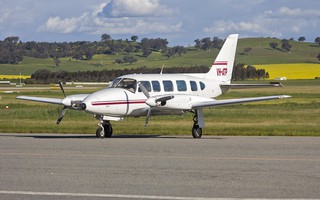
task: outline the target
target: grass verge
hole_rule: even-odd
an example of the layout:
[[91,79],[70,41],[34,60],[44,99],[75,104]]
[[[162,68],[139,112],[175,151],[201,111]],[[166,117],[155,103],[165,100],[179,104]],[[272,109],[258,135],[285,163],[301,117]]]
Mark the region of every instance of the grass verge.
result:
[[[284,82],[289,84],[283,88],[236,90],[232,90],[218,98],[236,98],[262,96],[280,94],[284,94],[291,95],[293,98],[263,102],[206,109],[204,113],[205,121],[206,125],[203,131],[203,135],[245,135],[268,136],[320,136],[319,126],[320,122],[320,81],[310,80]],[[62,106],[15,100],[16,94],[0,94],[0,132],[5,133],[81,133],[94,134],[97,126],[97,121],[90,115],[84,112],[68,110],[65,117],[59,127],[55,124]],[[191,135],[192,121],[192,114],[186,114],[182,116],[156,116],[152,117],[147,128],[144,127],[145,118],[126,118],[122,121],[116,122],[112,122],[114,130],[114,134],[131,134],[176,135]],[[39,96],[62,97],[61,91],[32,91],[20,91],[20,95],[34,95]],[[66,94],[80,93],[81,91],[69,89]],[[4,109],[7,105],[11,109]],[[85,92],[91,92],[89,89]]]

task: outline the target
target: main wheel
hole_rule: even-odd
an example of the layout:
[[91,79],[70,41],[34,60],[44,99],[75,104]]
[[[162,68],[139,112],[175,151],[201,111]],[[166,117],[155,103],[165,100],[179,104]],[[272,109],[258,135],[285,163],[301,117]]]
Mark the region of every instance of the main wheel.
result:
[[105,132],[102,127],[98,127],[98,129],[96,131],[96,137],[99,138],[103,139],[105,136]]
[[201,138],[202,134],[202,128],[199,127],[199,125],[194,125],[192,129],[192,134],[193,138]]
[[113,129],[111,125],[112,124],[107,124],[103,126],[105,131],[105,137],[111,137],[113,133]]

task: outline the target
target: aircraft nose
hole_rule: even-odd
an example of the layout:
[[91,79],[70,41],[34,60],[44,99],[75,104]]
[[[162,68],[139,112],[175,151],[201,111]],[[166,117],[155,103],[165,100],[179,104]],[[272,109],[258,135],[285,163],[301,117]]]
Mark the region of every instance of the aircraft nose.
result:
[[81,109],[85,110],[87,107],[85,103],[81,103],[80,105]]

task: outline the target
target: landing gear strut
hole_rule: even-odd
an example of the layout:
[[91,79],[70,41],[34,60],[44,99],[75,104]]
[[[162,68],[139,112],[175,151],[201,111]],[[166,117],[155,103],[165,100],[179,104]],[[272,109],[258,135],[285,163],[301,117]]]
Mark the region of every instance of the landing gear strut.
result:
[[204,123],[202,114],[202,110],[197,110],[193,113],[195,113],[195,115],[193,119],[194,123],[192,130],[192,134],[193,138],[201,138],[202,134],[202,127],[204,127]]
[[99,122],[98,126],[99,126],[97,130],[96,131],[96,137],[99,138],[103,139],[105,137],[111,137],[113,132],[112,126],[110,122],[111,121],[102,120],[102,118]]

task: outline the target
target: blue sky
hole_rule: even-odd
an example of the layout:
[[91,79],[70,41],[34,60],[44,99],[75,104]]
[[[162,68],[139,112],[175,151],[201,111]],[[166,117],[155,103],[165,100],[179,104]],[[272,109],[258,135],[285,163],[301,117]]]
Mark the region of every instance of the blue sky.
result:
[[239,33],[241,37],[262,37],[293,38],[297,40],[300,36],[306,37],[307,41],[313,42],[316,37],[320,36],[320,1],[310,0],[303,1],[299,0],[225,0],[221,1],[209,0],[188,1],[184,0],[63,0],[0,0],[0,41],[9,36],[18,36],[23,41],[55,41],[59,42],[66,41],[77,41],[81,40],[92,41],[100,40],[102,34],[107,33],[115,39],[129,39],[133,35],[139,36],[139,40],[145,37],[152,38],[167,38],[170,46],[177,45],[194,45],[193,41],[198,38],[211,37],[217,36],[223,38],[232,33]]

